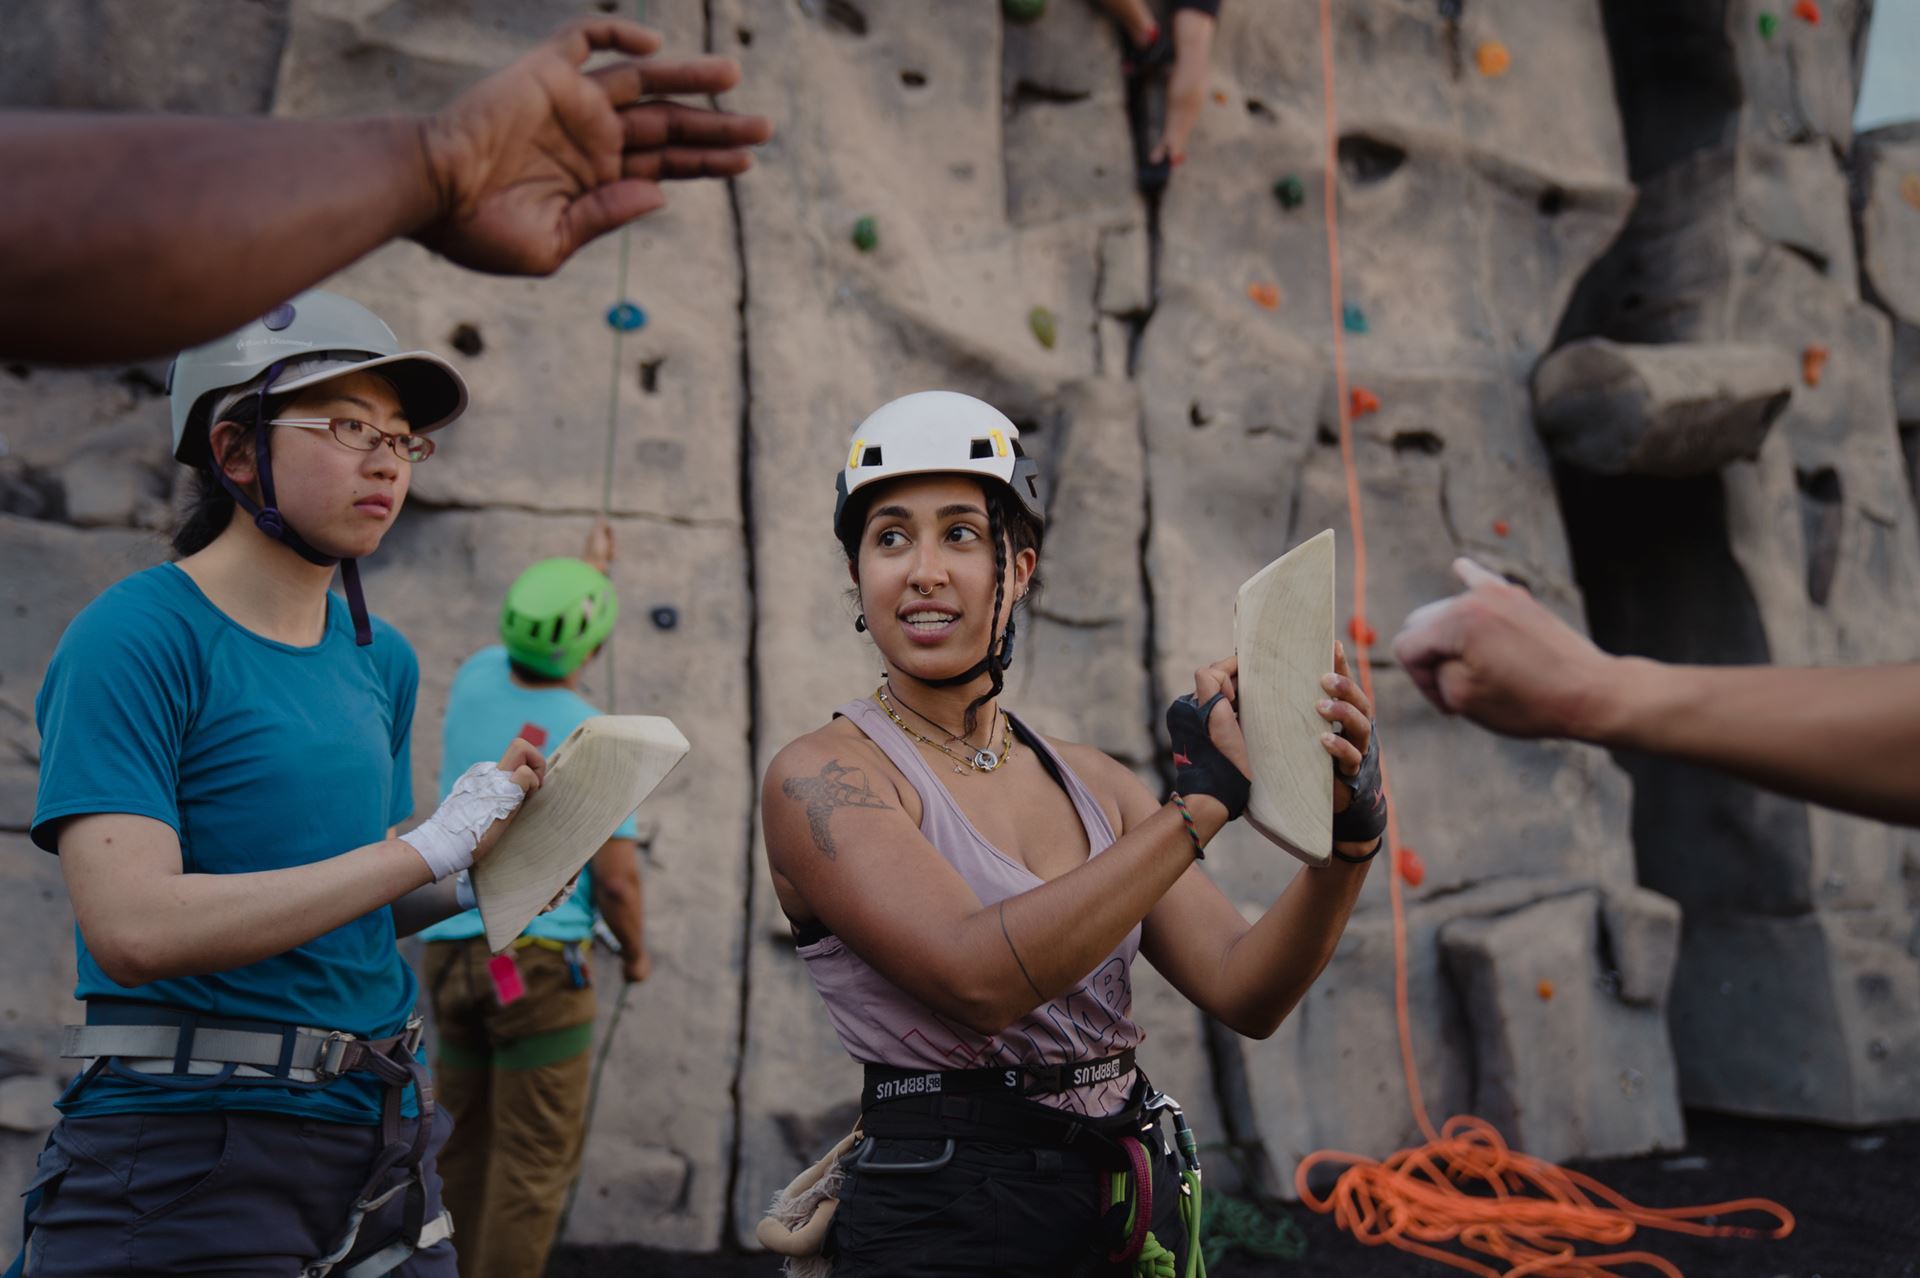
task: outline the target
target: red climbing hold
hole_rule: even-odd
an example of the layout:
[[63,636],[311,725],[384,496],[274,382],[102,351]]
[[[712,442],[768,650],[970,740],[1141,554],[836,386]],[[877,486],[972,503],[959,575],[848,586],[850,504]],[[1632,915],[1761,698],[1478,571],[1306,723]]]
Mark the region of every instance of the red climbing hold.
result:
[[1357,418],[1379,411],[1381,402],[1376,394],[1363,387],[1353,387],[1350,393],[1350,416]]
[[1350,637],[1363,646],[1371,646],[1376,642],[1377,634],[1361,615],[1355,615],[1350,619],[1348,630]]
[[1794,16],[1812,25],[1818,25],[1821,20],[1821,14],[1818,4],[1813,0],[1797,0],[1792,11]]
[[1395,855],[1395,867],[1401,878],[1411,887],[1418,888],[1424,881],[1425,874],[1424,865],[1418,855],[1412,848],[1403,846],[1397,849]]
[[1823,345],[1813,344],[1807,347],[1803,353],[1802,373],[1805,384],[1810,387],[1816,387],[1820,385],[1825,365],[1829,357],[1829,349]]
[[1503,519],[1496,519],[1492,525],[1493,530],[1496,535],[1503,538],[1507,537],[1511,530],[1509,522]]

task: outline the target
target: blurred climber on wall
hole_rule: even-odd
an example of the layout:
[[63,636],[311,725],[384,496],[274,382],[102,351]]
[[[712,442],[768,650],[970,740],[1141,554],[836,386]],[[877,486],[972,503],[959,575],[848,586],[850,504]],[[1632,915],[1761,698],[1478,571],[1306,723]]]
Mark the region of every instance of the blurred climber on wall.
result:
[[[459,265],[491,274],[548,275],[584,244],[665,205],[664,181],[739,175],[752,163],[746,149],[770,138],[768,120],[665,101],[659,95],[711,95],[736,86],[740,68],[729,58],[647,60],[661,48],[660,35],[630,21],[599,15],[574,22],[433,114],[387,114],[348,120],[236,119],[70,112],[0,112],[0,171],[7,175],[0,211],[0,356],[63,363],[146,357],[208,340],[349,265],[393,238],[410,237]],[[630,56],[586,72],[581,65],[602,50]]]
[[[636,828],[631,816],[599,850],[563,905],[536,919],[500,957],[490,954],[479,910],[470,910],[425,931],[424,977],[433,1002],[437,1040],[435,1073],[440,1099],[456,1123],[439,1161],[445,1201],[458,1224],[460,1278],[521,1278],[542,1273],[584,1147],[595,1001],[589,978],[596,917],[604,919],[618,943],[624,981],[637,984],[649,976]],[[552,751],[583,721],[600,713],[578,690],[584,672],[615,629],[620,603],[606,572],[615,554],[612,528],[603,517],[593,528],[581,557],[546,559],[526,569],[508,591],[500,614],[500,642],[465,661],[453,679],[443,727],[441,791],[457,782],[461,762],[517,738]]]
[[1149,0],[1099,0],[1121,30],[1125,48],[1125,71],[1130,82],[1167,74],[1166,113],[1159,137],[1150,143],[1142,139],[1137,178],[1142,191],[1155,192],[1166,187],[1173,168],[1184,162],[1188,140],[1204,108],[1211,65],[1211,52],[1222,0],[1172,0],[1167,28],[1163,26]]
[[[174,458],[196,470],[174,546],[178,559],[119,581],[79,613],[62,636],[35,704],[43,751],[32,840],[58,856],[76,916],[78,983],[86,1024],[68,1028],[62,1054],[84,1064],[57,1104],[62,1112],[27,1189],[25,1275],[289,1274],[453,1278],[456,1268],[434,1160],[450,1124],[427,1082],[414,977],[395,940],[459,911],[458,875],[488,852],[546,768],[540,751],[510,737],[462,774],[431,818],[393,838],[413,810],[409,752],[419,664],[405,637],[366,610],[355,561],[377,550],[405,504],[414,468],[427,462],[469,401],[462,377],[437,355],[403,349],[385,322],[347,298],[311,290],[225,337],[179,355],[169,373]],[[337,569],[347,598],[329,590]]]

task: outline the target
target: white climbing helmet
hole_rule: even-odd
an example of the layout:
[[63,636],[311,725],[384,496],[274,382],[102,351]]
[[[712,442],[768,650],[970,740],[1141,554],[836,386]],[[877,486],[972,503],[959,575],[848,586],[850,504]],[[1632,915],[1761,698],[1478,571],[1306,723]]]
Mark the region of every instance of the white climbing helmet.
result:
[[914,474],[961,473],[995,480],[1007,487],[1035,521],[1045,524],[1045,503],[1037,464],[1023,453],[1016,425],[992,405],[968,395],[946,391],[924,391],[897,398],[872,413],[854,430],[844,468],[838,476],[834,523],[836,535],[846,540],[850,498],[862,488],[881,481]]

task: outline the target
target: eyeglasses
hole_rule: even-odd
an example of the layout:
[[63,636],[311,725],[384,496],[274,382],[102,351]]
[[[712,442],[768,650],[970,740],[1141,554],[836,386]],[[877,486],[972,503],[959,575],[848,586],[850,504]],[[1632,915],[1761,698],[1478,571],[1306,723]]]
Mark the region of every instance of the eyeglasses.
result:
[[329,430],[335,439],[349,449],[360,452],[369,452],[386,443],[399,458],[410,463],[424,462],[434,453],[436,446],[433,440],[425,436],[410,434],[389,434],[364,421],[347,418],[320,419],[316,418],[296,419],[270,419],[270,425]]

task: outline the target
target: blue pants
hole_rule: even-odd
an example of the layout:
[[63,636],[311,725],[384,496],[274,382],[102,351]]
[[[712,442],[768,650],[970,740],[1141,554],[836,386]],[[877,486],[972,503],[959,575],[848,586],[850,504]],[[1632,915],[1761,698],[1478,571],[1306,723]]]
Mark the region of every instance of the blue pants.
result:
[[[25,1271],[28,1278],[97,1278],[101,1275],[223,1275],[235,1278],[291,1278],[334,1246],[380,1149],[379,1128],[242,1112],[112,1115],[62,1119],[41,1156],[33,1183],[43,1194],[32,1215]],[[400,1237],[407,1194],[400,1194],[366,1219],[353,1252],[338,1266],[342,1270]],[[444,1110],[436,1112],[421,1166],[429,1221],[441,1212],[440,1181],[433,1162],[452,1127]],[[417,1253],[393,1273],[402,1278],[456,1278],[453,1244],[444,1241]],[[402,1125],[410,1138],[418,1120]]]

